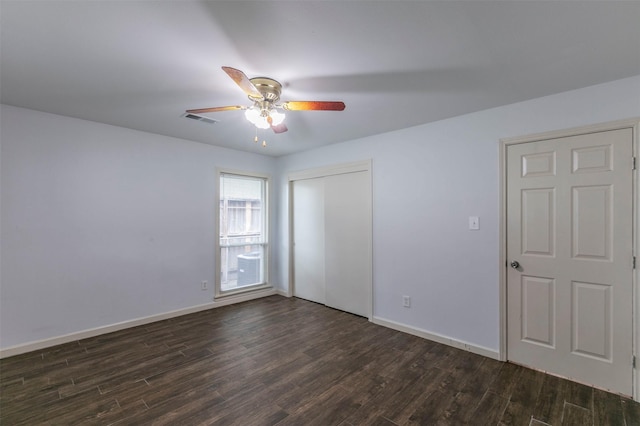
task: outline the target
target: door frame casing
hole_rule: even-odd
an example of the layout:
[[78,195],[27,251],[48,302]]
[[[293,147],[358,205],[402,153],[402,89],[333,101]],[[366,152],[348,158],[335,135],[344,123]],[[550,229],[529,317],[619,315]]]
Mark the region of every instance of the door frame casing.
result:
[[369,231],[369,240],[367,250],[367,255],[370,260],[369,265],[369,281],[367,299],[367,306],[368,310],[367,317],[370,322],[373,318],[373,205],[374,201],[373,196],[373,182],[372,159],[360,161],[331,165],[289,173],[287,186],[289,195],[288,200],[288,261],[289,283],[288,281],[287,297],[292,297],[294,288],[294,262],[293,205],[294,201],[292,196],[293,190],[293,183],[298,180],[311,179],[356,172],[367,172],[369,176],[370,199],[371,203],[369,211],[370,228]]
[[[499,154],[500,179],[499,256],[499,299],[500,306],[499,319],[500,323],[499,344],[499,360],[508,361],[507,336],[507,196],[507,150],[509,146],[513,145],[540,141],[627,128],[631,128],[633,137],[632,146],[633,158],[637,158],[640,147],[640,116],[627,119],[540,133],[517,137],[513,137],[500,139]],[[640,296],[637,285],[640,281],[640,265],[637,265],[632,276],[632,291],[633,297],[632,316],[633,356],[638,357],[640,337]],[[638,257],[638,244],[640,225],[640,218],[638,212],[640,208],[640,199],[638,169],[640,165],[636,164],[635,170],[632,171],[632,221],[633,225],[632,234],[632,250],[633,256]],[[634,366],[632,374],[633,392],[633,399],[640,402],[640,375]],[[632,167],[631,158],[628,167]]]

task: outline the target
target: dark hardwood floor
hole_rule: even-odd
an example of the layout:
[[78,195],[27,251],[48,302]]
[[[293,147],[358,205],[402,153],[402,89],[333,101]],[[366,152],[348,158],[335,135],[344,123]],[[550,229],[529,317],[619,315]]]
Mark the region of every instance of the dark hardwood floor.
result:
[[184,316],[1,360],[0,365],[0,425],[74,424],[163,425],[409,425],[640,425],[640,404],[612,394],[507,363],[503,363],[372,324],[365,319],[302,300],[275,296]]

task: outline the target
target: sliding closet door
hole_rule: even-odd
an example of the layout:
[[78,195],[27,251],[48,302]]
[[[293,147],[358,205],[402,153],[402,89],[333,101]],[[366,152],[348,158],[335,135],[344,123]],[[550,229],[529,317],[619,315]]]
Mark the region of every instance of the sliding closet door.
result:
[[371,269],[371,192],[370,171],[361,169],[316,177],[305,177],[291,182],[292,226],[293,295],[362,316],[369,317],[371,309]]
[[369,296],[371,281],[371,266],[370,239],[371,227],[370,218],[371,194],[369,173],[363,171],[325,177],[325,283],[326,305],[362,316],[368,316],[370,303]]
[[324,192],[324,182],[322,178],[293,181],[291,186],[292,190],[291,196],[293,201],[294,267],[294,296],[319,303],[325,304],[325,263]]

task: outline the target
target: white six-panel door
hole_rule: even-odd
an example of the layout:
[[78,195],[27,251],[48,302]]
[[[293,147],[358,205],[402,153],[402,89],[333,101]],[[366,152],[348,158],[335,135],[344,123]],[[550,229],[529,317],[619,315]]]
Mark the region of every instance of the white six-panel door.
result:
[[507,146],[507,290],[507,354],[509,360],[623,394],[632,395],[633,316],[632,269],[632,151],[633,137],[631,128],[626,128]]

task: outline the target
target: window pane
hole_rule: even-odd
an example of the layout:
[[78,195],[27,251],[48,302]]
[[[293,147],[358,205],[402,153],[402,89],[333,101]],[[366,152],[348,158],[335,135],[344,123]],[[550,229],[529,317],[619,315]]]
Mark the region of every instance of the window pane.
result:
[[223,238],[229,236],[246,236],[250,235],[254,236],[263,234],[263,224],[264,212],[262,207],[264,194],[265,184],[264,179],[256,178],[241,177],[232,175],[222,175],[220,183],[220,237]]
[[221,290],[225,291],[264,283],[264,247],[261,245],[247,245],[243,246],[221,247]]

